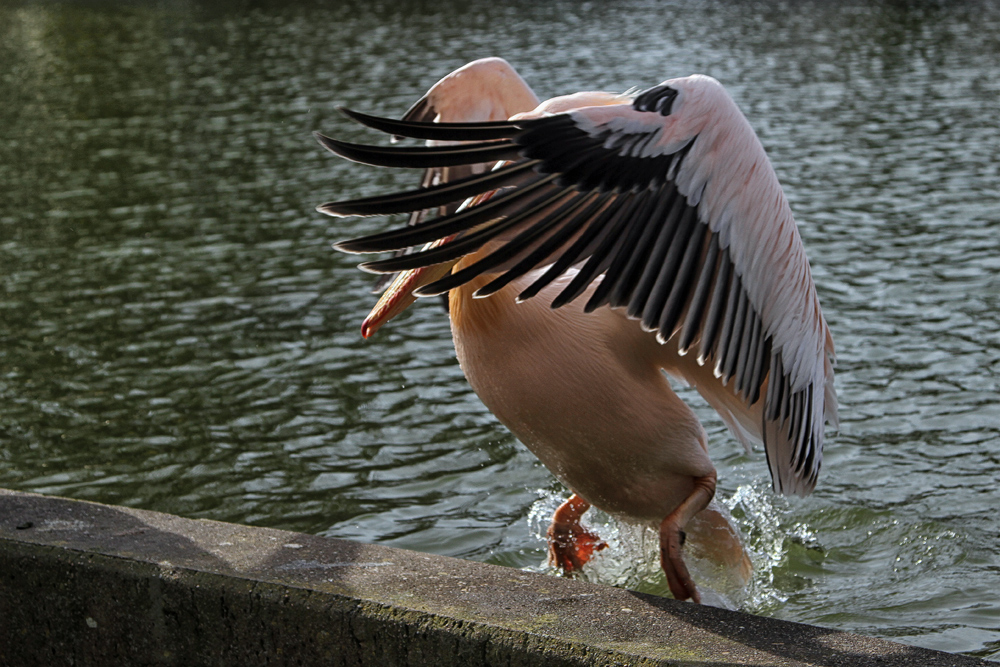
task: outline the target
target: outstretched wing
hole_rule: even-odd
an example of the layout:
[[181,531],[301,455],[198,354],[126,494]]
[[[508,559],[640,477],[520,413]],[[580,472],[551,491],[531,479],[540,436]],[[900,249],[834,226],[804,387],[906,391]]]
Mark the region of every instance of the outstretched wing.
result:
[[494,170],[436,186],[386,196],[324,204],[318,210],[335,216],[378,215],[432,208],[493,191],[489,200],[405,228],[338,243],[338,249],[359,254],[411,247],[457,235],[453,240],[409,255],[368,262],[361,267],[376,272],[391,272],[455,260],[490,243],[497,248],[476,262],[417,290],[420,295],[440,294],[485,274],[493,279],[476,293],[486,297],[535,268],[549,266],[518,298],[529,299],[573,265],[578,271],[552,304],[555,309],[577,298],[599,275],[604,277],[585,305],[588,311],[604,305],[623,309],[663,342],[675,337],[681,354],[696,350],[699,364],[711,364],[720,383],[747,406],[760,407],[760,429],[776,491],[804,495],[814,488],[821,461],[824,421],[836,421],[836,401],[832,385],[832,342],[818,303],[807,260],[790,209],[759,141],[731,98],[713,78],[697,76],[665,82],[636,96],[632,104],[580,108],[564,113],[499,122],[433,124],[387,120],[345,110],[352,119],[386,133],[422,139],[469,142],[454,146],[386,148],[329,141],[324,145],[348,159],[375,165],[402,167],[436,167],[496,161]]

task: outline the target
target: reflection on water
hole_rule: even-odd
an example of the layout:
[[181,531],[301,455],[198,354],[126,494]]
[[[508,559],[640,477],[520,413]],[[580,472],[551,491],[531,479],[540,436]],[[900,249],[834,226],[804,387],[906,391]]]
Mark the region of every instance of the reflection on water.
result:
[[331,241],[385,226],[377,218],[333,222],[312,211],[317,202],[410,184],[410,176],[352,167],[325,156],[308,135],[315,128],[361,136],[334,112],[337,104],[397,115],[443,73],[478,56],[504,55],[544,97],[581,89],[624,89],[694,72],[710,73],[728,86],[762,137],[795,209],[838,348],[842,430],[830,441],[819,489],[805,502],[771,497],[762,455],[746,456],[709,411],[700,406],[719,468],[720,491],[759,557],[750,611],[1000,659],[1000,400],[1000,213],[997,103],[1000,93],[1000,8],[994,3],[795,4],[722,2],[534,3],[345,3],[332,7],[284,3],[37,4],[0,1],[0,486],[369,541],[536,568],[545,552],[527,517],[533,504],[559,487],[472,396],[455,362],[446,321],[430,302],[365,343],[357,329],[373,298],[351,258],[331,252]]

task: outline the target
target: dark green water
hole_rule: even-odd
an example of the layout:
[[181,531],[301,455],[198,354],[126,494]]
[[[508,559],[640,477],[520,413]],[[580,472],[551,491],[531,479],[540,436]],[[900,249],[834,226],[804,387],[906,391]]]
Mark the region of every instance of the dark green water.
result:
[[[412,176],[353,167],[325,155],[309,137],[316,128],[351,138],[362,135],[334,111],[337,104],[397,116],[441,75],[476,57],[501,54],[513,63],[543,98],[582,89],[621,90],[695,72],[711,73],[729,88],[763,139],[796,212],[839,353],[840,433],[829,438],[821,485],[810,499],[788,501],[771,496],[762,452],[748,457],[701,403],[719,471],[721,499],[731,506],[757,555],[758,579],[742,606],[749,611],[1000,659],[1000,113],[1000,7],[995,3],[622,2],[404,3],[24,3],[0,2],[0,486],[202,517],[298,530],[534,568],[545,558],[538,518],[559,486],[477,401],[457,368],[446,319],[428,302],[366,343],[357,331],[370,306],[369,279],[329,247],[333,241],[385,226],[379,219],[334,221],[313,212],[317,203],[411,184]],[[590,576],[609,582],[626,576],[605,563]],[[647,589],[662,587],[648,572],[629,575]],[[624,536],[618,562],[642,552]]]

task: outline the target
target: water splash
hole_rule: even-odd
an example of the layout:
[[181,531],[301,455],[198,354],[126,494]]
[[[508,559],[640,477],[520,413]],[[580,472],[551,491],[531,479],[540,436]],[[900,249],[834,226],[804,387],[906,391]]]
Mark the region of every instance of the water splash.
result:
[[783,498],[773,495],[765,483],[740,485],[730,498],[723,499],[738,525],[754,567],[754,575],[741,609],[760,613],[787,602],[787,596],[775,582],[775,572],[787,561],[791,544],[800,544],[808,548],[818,548],[816,533],[803,522],[788,523],[788,518],[791,514],[787,502]]
[[[663,595],[670,594],[665,579],[659,568],[658,538],[655,532],[644,526],[628,524],[593,507],[584,516],[583,525],[597,534],[607,543],[608,547],[595,555],[578,576],[583,580]],[[564,499],[559,493],[546,490],[530,509],[528,519],[531,532],[536,538],[544,541],[552,515]],[[545,563],[527,569],[553,574],[558,573],[558,569]]]
[[[775,571],[787,558],[790,542],[814,545],[817,540],[812,530],[803,523],[787,524],[788,511],[781,498],[773,498],[768,490],[753,484],[741,485],[730,497],[716,497],[715,506],[737,528],[753,566],[753,576],[747,584],[737,574],[725,570],[705,554],[698,542],[690,539],[686,547],[685,559],[691,574],[702,594],[703,603],[722,608],[761,611],[783,604],[787,598],[775,584]],[[591,508],[584,517],[583,526],[596,533],[608,544],[608,548],[597,553],[577,576],[582,580],[670,597],[669,587],[660,566],[658,533],[650,527],[627,523],[596,508]],[[561,493],[543,489],[528,513],[529,530],[538,539],[544,541],[552,514],[564,499]],[[551,574],[559,573],[557,569],[544,562],[525,569]]]

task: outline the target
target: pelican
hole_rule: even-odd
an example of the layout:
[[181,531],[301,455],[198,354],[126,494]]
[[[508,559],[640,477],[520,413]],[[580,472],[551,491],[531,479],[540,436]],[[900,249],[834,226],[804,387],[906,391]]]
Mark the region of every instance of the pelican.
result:
[[323,204],[317,210],[336,217],[410,213],[409,225],[335,244],[347,253],[396,252],[393,256],[360,264],[365,271],[397,275],[361,327],[366,338],[421,296],[447,295],[456,355],[469,382],[486,406],[573,494],[556,510],[548,534],[550,562],[568,573],[580,569],[604,543],[580,523],[591,503],[612,515],[658,529],[661,565],[674,598],[702,601],[681,553],[688,532],[712,544],[722,564],[749,576],[749,562],[739,537],[712,502],[718,477],[708,453],[706,432],[692,410],[674,393],[667,376],[695,387],[744,446],[763,445],[775,493],[805,496],[814,489],[821,464],[825,422],[837,425],[837,406],[833,380],[834,347],[791,210],[763,148],[745,117],[719,82],[703,74],[671,79],[636,94],[582,92],[541,102],[506,60],[490,58],[473,62],[441,79],[399,121],[341,109],[352,120],[393,137],[425,140],[425,146],[362,145],[315,134],[322,145],[343,158],[368,165],[425,169],[421,188],[405,192]]

